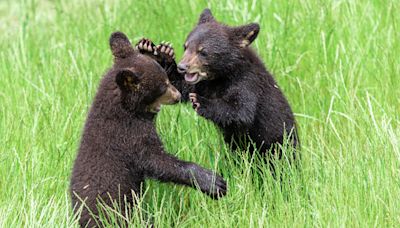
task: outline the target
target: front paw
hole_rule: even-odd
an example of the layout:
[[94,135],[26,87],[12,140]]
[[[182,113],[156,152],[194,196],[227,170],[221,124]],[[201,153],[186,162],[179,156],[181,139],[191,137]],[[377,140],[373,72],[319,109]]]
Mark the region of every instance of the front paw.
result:
[[211,183],[208,188],[209,190],[204,192],[212,198],[214,199],[218,199],[221,198],[227,194],[227,184],[225,180],[220,176],[216,174],[211,178],[210,183]]
[[136,45],[135,47],[138,49],[141,54],[149,55],[152,57],[156,56],[158,55],[156,46],[155,45],[151,40],[146,38],[142,38]]
[[157,45],[156,47],[161,57],[162,58],[167,62],[165,63],[170,63],[174,61],[175,61],[175,55],[174,50],[171,43],[169,42],[164,42],[164,41]]
[[195,176],[194,184],[199,187],[201,191],[209,196],[214,199],[218,199],[226,195],[227,193],[227,184],[225,180],[220,176],[209,170],[201,168],[202,169],[198,171]]
[[194,108],[196,112],[198,112],[200,107],[200,105],[197,94],[195,93],[189,93],[189,98],[192,104],[193,110]]

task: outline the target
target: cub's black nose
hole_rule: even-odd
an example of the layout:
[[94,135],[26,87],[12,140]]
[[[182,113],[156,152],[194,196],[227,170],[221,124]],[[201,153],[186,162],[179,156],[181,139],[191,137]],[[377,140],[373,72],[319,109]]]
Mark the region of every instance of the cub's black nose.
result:
[[186,73],[187,69],[188,68],[186,64],[179,63],[177,67],[178,72],[182,74],[185,73]]

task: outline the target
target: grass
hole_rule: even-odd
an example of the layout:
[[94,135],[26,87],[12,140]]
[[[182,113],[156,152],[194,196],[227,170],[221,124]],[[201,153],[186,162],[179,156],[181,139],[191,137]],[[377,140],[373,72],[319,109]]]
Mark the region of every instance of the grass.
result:
[[[193,189],[149,181],[145,191],[145,196],[134,217],[146,215],[159,227],[266,227],[270,226],[303,227],[317,226],[324,227],[384,227],[397,226],[400,222],[400,41],[400,5],[398,1],[358,1],[354,0],[322,1],[303,0],[299,1],[184,1],[180,0],[132,1],[64,1],[6,0],[0,2],[0,172],[0,227],[64,227],[77,226],[76,218],[72,213],[68,191],[69,178],[86,115],[102,75],[113,61],[108,45],[108,36],[115,30],[122,30],[134,41],[144,36],[156,41],[169,40],[175,44],[178,60],[181,56],[183,41],[197,21],[198,15],[204,7],[210,7],[217,19],[233,26],[256,21],[260,23],[261,31],[253,46],[275,77],[291,104],[299,124],[302,147],[301,174],[282,165],[283,173],[290,176],[290,183],[275,181],[265,167],[257,168],[258,163],[249,161],[228,151],[219,132],[212,124],[197,116],[188,104],[164,107],[157,119],[158,129],[168,151],[183,159],[195,161],[204,166],[218,170],[228,181],[229,193],[223,200],[215,201]],[[140,225],[140,219],[133,219],[133,224]]]

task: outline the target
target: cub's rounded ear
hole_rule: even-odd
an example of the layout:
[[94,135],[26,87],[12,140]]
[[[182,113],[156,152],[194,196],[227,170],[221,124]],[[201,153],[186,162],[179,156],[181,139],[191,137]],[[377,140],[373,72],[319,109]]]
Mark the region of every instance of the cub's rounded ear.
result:
[[117,32],[112,33],[109,40],[110,47],[113,55],[117,58],[125,58],[130,55],[134,52],[134,50],[129,40],[125,34],[121,32],[117,31]]
[[239,42],[239,46],[242,47],[246,47],[250,45],[256,38],[260,30],[260,27],[258,23],[251,23],[251,24],[240,26],[233,29],[234,36],[236,36],[236,41]]
[[119,71],[116,76],[116,82],[118,86],[119,86],[121,90],[136,90],[140,81],[138,75],[130,70],[125,69],[120,71]]
[[216,21],[215,20],[210,10],[211,9],[205,8],[207,9],[204,9],[200,16],[198,23],[199,24],[207,23],[212,21]]

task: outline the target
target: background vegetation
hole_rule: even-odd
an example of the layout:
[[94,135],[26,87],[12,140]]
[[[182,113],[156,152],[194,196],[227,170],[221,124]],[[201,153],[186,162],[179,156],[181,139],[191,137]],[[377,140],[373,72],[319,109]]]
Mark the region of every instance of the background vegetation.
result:
[[113,61],[108,45],[109,34],[117,29],[125,32],[134,42],[144,36],[156,41],[167,40],[172,41],[180,60],[184,39],[195,24],[202,9],[209,6],[217,19],[231,25],[259,22],[262,30],[253,46],[273,74],[292,105],[300,128],[302,147],[301,173],[290,169],[283,161],[282,174],[290,176],[290,184],[274,180],[266,167],[257,168],[260,163],[229,152],[224,144],[220,133],[212,124],[197,116],[189,105],[183,104],[163,108],[157,119],[158,129],[168,151],[184,159],[194,161],[222,173],[229,183],[229,194],[219,201],[214,201],[193,189],[149,181],[144,199],[132,220],[137,226],[142,222],[136,217],[149,218],[159,227],[187,227],[334,226],[397,226],[400,222],[400,129],[399,124],[400,98],[400,1],[383,0],[359,1],[355,0],[245,1],[240,0],[210,1],[157,0],[153,1],[122,0],[108,1],[65,1],[5,0],[0,2],[0,153],[0,227],[62,227],[77,226],[76,219],[72,213],[68,191],[70,174],[86,115],[102,75]]

